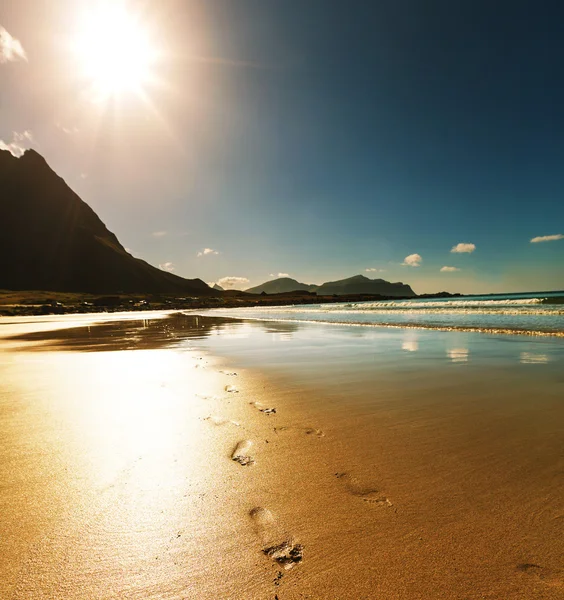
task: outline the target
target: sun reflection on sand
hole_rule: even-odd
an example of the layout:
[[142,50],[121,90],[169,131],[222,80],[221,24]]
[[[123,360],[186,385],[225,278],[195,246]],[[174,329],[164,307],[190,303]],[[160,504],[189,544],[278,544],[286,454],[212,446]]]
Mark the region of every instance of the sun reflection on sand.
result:
[[183,372],[190,368],[192,381],[198,377],[198,370],[194,370],[185,354],[170,352],[146,350],[96,353],[87,360],[81,360],[81,355],[74,355],[72,372],[68,373],[59,391],[66,405],[64,417],[75,431],[77,451],[89,457],[89,476],[101,483],[117,476],[120,470],[133,461],[150,457],[142,469],[135,469],[137,484],[147,485],[162,479],[164,474],[159,464],[181,448],[200,443],[197,415],[191,413],[191,398],[178,396],[175,387]]

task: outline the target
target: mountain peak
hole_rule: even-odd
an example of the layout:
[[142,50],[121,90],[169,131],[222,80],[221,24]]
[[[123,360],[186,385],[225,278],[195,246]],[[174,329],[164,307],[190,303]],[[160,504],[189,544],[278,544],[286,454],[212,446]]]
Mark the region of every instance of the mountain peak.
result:
[[321,285],[308,285],[287,277],[275,279],[245,290],[249,293],[259,294],[263,292],[270,294],[304,291],[315,292],[319,295],[367,294],[389,296],[401,296],[412,297],[416,295],[409,285],[400,282],[393,283],[380,279],[370,279],[363,275],[359,274],[349,278],[325,283]]

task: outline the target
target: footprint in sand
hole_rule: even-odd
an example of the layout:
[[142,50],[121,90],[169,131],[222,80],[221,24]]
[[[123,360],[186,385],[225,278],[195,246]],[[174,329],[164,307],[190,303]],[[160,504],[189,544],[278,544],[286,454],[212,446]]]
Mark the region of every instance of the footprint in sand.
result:
[[265,508],[261,507],[255,507],[249,511],[249,515],[255,526],[257,533],[262,531],[268,528],[273,524],[275,520],[274,516],[271,511]]
[[229,376],[237,376],[237,374],[236,372],[232,372],[223,370],[218,371],[222,374]]
[[231,459],[236,462],[237,462],[243,466],[249,466],[255,463],[254,457],[250,456],[249,451],[253,444],[251,440],[244,440],[239,442],[238,442],[231,456]]
[[271,408],[265,407],[265,406],[258,402],[250,402],[250,405],[254,406],[257,409],[261,412],[267,415],[276,414],[276,408]]
[[552,569],[531,563],[524,563],[517,565],[516,569],[520,572],[524,573],[541,581],[547,585],[555,587],[564,587],[564,571],[557,569]]
[[[269,542],[262,550],[263,554],[273,559],[275,562],[286,570],[290,570],[303,560],[303,546],[297,543],[291,538],[287,538],[281,542],[273,544]],[[265,541],[267,536],[274,535],[272,531],[275,521],[274,515],[268,509],[261,507],[255,507],[248,513],[255,526],[255,530]]]
[[307,435],[310,435],[314,437],[324,437],[325,433],[321,430],[316,428],[308,427],[279,426],[274,428],[275,433],[294,432],[302,432]]
[[231,385],[228,385],[224,388],[226,392],[233,393],[238,393],[239,391],[235,386]]
[[303,560],[303,546],[294,542],[294,541],[290,539],[280,543],[263,549],[263,553],[271,558],[286,570],[291,569]]
[[374,505],[391,507],[392,505],[391,501],[381,493],[377,488],[362,486],[358,480],[346,472],[335,473],[335,477],[344,482],[345,485],[350,494],[360,499],[367,504]]
[[209,421],[213,424],[217,426],[228,425],[233,425],[239,427],[240,425],[238,422],[214,415],[212,415],[207,417],[203,420]]

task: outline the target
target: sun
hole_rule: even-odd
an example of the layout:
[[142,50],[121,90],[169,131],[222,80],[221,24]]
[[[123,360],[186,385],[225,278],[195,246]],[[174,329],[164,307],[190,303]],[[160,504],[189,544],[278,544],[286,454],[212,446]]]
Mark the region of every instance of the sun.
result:
[[72,45],[80,77],[86,81],[93,100],[104,100],[126,93],[142,94],[146,85],[154,79],[154,70],[158,55],[149,30],[143,23],[139,16],[129,11],[124,4],[113,2],[96,3],[95,7],[83,14]]

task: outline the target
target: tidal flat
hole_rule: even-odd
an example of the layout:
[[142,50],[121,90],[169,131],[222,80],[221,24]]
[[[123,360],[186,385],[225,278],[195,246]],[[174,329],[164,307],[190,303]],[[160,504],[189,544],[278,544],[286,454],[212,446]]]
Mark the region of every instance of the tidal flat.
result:
[[11,599],[299,599],[564,599],[564,346],[561,339],[309,323],[249,321],[210,314],[137,313],[0,319],[0,597]]

